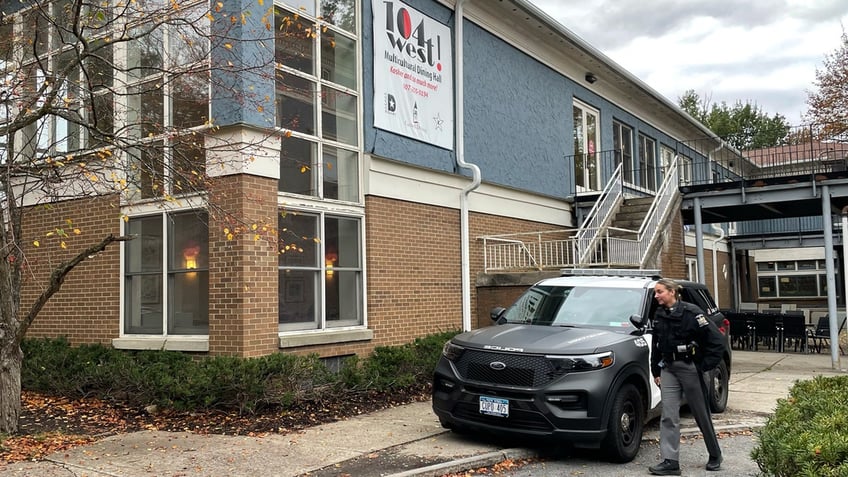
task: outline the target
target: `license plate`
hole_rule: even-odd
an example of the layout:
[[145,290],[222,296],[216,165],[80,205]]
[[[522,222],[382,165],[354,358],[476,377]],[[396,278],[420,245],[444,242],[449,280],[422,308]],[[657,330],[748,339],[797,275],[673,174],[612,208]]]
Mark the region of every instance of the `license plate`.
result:
[[489,397],[484,396],[480,396],[479,401],[479,410],[481,414],[483,414],[500,417],[509,417],[509,401],[505,399]]

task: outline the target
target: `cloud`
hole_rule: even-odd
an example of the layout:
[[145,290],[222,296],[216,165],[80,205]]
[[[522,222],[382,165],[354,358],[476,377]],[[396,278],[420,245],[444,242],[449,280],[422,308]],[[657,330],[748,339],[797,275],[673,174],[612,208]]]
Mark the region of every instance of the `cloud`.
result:
[[783,114],[792,124],[798,124],[806,107],[806,91],[813,89],[816,69],[822,67],[825,56],[840,47],[841,34],[848,21],[848,0],[752,0],[747,2],[724,0],[715,1],[649,0],[626,2],[619,0],[588,0],[579,3],[556,0],[530,0],[542,10],[674,102],[687,90],[692,89],[715,102],[733,104],[738,101],[757,103],[768,115]]

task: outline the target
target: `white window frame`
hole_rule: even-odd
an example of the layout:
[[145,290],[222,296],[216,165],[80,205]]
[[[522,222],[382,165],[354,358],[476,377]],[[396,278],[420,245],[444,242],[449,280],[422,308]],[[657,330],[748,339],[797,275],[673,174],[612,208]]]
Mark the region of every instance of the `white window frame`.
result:
[[[581,124],[573,124],[573,130],[572,141],[574,145],[574,168],[573,173],[577,192],[601,190],[601,164],[599,151],[600,143],[600,114],[598,110],[574,98],[573,103],[573,111],[577,109],[581,110]],[[595,129],[593,137],[588,137],[589,121],[590,116],[594,117],[595,123]]]
[[[281,212],[318,215],[318,234],[317,241],[319,257],[318,266],[298,267],[278,266],[279,271],[284,269],[318,271],[320,278],[326,277],[328,271],[342,270],[328,265],[325,247],[326,217],[356,219],[359,225],[359,236],[358,253],[360,267],[356,270],[345,270],[359,272],[358,313],[358,322],[343,323],[339,326],[328,326],[325,280],[320,279],[317,293],[321,296],[315,297],[315,312],[318,316],[317,322],[279,323],[279,335],[288,339],[293,336],[315,333],[324,333],[367,328],[367,286],[365,245],[366,241],[365,228],[363,153],[362,149],[364,129],[363,108],[364,82],[362,76],[362,35],[361,0],[355,0],[353,8],[356,13],[355,32],[351,32],[327,23],[320,18],[321,0],[276,0],[273,6],[295,13],[319,26],[313,45],[313,75],[282,64],[276,64],[276,71],[285,75],[291,75],[315,84],[317,90],[315,98],[321,98],[324,88],[331,88],[356,97],[356,143],[352,144],[324,138],[323,129],[322,101],[315,101],[315,133],[311,134],[287,128],[280,123],[277,128],[282,138],[283,149],[288,136],[309,142],[314,145],[317,157],[311,166],[316,176],[311,179],[315,194],[299,194],[281,190],[278,195]],[[352,89],[343,85],[329,81],[322,68],[321,34],[326,29],[332,30],[333,34],[346,36],[355,42],[355,68],[356,88]],[[324,186],[324,167],[325,149],[333,147],[356,154],[357,168],[356,177],[358,192],[354,201],[326,197]],[[286,291],[281,290],[280,311],[282,316]],[[297,9],[303,3],[308,4],[304,9]]]

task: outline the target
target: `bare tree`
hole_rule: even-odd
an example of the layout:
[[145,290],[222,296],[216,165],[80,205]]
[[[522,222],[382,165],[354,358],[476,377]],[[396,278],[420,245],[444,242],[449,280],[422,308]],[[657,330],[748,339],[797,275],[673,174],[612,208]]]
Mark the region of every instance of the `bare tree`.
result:
[[[106,198],[119,205],[148,200],[162,207],[193,201],[202,204],[204,216],[218,214],[233,224],[225,233],[257,229],[256,223],[267,222],[261,229],[274,243],[275,217],[236,217],[207,200],[213,191],[206,168],[226,165],[217,163],[249,156],[238,152],[251,147],[223,136],[210,113],[210,91],[268,116],[267,137],[274,135],[274,99],[243,88],[245,78],[269,82],[265,58],[245,56],[241,38],[230,33],[248,27],[268,32],[253,41],[273,51],[273,9],[257,4],[266,14],[248,18],[239,11],[226,11],[222,2],[175,0],[139,0],[120,2],[93,0],[38,0],[13,13],[7,3],[0,25],[0,38],[6,39],[0,47],[0,171],[0,352],[0,432],[16,432],[21,408],[21,343],[37,316],[75,267],[116,243],[131,240],[133,236],[110,233],[99,236],[77,227],[73,216],[53,224],[24,225],[27,215],[61,201],[97,201]],[[24,279],[34,277],[32,251],[54,246],[58,260],[37,265],[51,267],[32,302],[22,303],[21,289]],[[210,154],[210,146],[233,154]],[[116,209],[114,221],[120,224],[120,212]]]

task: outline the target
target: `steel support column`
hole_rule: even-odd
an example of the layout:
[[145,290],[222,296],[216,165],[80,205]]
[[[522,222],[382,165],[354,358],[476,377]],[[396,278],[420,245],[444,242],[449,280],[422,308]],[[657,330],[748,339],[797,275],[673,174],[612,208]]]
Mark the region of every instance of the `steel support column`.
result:
[[833,233],[833,229],[829,186],[825,184],[821,186],[823,229],[824,234],[827,294],[828,311],[830,334],[832,369],[841,369],[840,361],[839,342],[839,318],[837,314],[835,269],[834,264]]
[[703,228],[701,210],[701,203],[699,197],[694,197],[693,210],[695,222],[696,254],[696,258],[698,265],[698,274],[697,281],[706,285],[705,274],[704,249],[703,242]]

